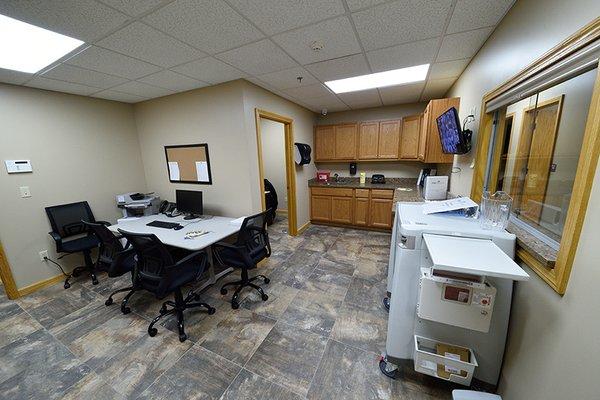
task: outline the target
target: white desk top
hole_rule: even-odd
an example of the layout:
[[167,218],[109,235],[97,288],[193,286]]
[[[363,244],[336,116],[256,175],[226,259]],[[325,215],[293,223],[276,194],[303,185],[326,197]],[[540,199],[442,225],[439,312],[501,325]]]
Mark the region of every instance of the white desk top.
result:
[[432,259],[434,269],[450,271],[474,275],[488,276],[516,280],[528,280],[529,275],[496,245],[490,240],[428,234],[423,235]]
[[[118,223],[109,227],[111,231],[115,232],[119,229],[135,233],[140,233],[155,234],[164,244],[193,251],[200,250],[205,248],[239,231],[242,224],[232,224],[233,218],[221,217],[215,216],[209,219],[203,220],[183,220],[182,216],[170,218],[162,214],[147,216]],[[151,221],[161,221],[175,223],[179,223],[185,227],[180,230],[169,229],[147,226]],[[210,233],[191,239],[185,239],[186,234],[191,231],[207,231]]]

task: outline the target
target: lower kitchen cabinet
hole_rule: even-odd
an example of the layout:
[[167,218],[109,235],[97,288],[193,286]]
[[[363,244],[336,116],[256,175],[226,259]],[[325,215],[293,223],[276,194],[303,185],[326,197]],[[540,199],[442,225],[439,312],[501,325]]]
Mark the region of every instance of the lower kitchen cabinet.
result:
[[370,223],[369,225],[375,228],[389,229],[392,225],[392,211],[393,199],[382,199],[372,198],[370,201]]
[[331,221],[335,223],[350,224],[352,223],[352,211],[353,197],[331,197]]

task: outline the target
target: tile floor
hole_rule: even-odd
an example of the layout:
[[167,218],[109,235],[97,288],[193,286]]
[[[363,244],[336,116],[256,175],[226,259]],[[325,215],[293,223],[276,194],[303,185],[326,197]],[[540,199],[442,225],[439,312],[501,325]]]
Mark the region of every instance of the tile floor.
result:
[[[68,291],[58,284],[13,302],[0,292],[0,398],[9,399],[298,399],[451,399],[450,387],[407,369],[395,381],[379,373],[378,356],[385,348],[387,313],[382,309],[390,234],[312,225],[301,237],[291,237],[286,234],[287,221],[282,220],[269,228],[273,254],[259,270],[271,278],[271,284],[263,285],[270,298],[264,303],[254,292],[245,293],[240,310],[231,310],[227,296],[220,296],[218,285],[203,292],[203,300],[218,308],[212,317],[199,309],[186,311],[186,330],[190,339],[183,344],[178,341],[174,319],[162,321],[157,337],[150,338],[146,332],[149,320],[157,314],[161,302],[144,293],[134,295],[130,303],[133,313],[121,315],[117,304],[106,308],[104,301],[109,292],[128,283],[125,279],[112,279],[102,276],[97,287],[86,280],[77,281]],[[236,272],[221,281],[238,279]]]

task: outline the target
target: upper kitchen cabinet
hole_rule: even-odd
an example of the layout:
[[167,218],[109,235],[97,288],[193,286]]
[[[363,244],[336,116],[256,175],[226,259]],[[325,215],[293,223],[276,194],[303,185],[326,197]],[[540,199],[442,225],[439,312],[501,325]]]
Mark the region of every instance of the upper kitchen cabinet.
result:
[[401,127],[401,120],[392,120],[390,121],[376,121],[364,122],[360,124],[358,147],[358,160],[383,160],[387,159],[396,160],[399,158],[399,147]]
[[335,133],[334,126],[317,126],[315,129],[315,135],[314,139],[315,149],[315,161],[331,160],[335,158]]
[[402,121],[402,132],[400,146],[400,159],[405,160],[419,160],[419,150],[421,127],[423,116],[423,114],[405,117]]
[[354,123],[350,124],[346,124],[319,126],[315,126],[315,135],[314,139],[315,147],[315,161],[334,161],[355,160],[357,156],[358,124]]
[[379,122],[376,121],[372,122],[365,122],[360,124],[359,135],[358,158],[360,160],[376,159],[378,154],[379,128]]
[[441,99],[431,100],[428,104],[423,114],[420,137],[418,155],[419,160],[426,163],[453,163],[453,154],[443,154],[440,140],[436,119],[447,110],[452,107],[459,109],[460,102],[460,98],[449,98],[447,99]]

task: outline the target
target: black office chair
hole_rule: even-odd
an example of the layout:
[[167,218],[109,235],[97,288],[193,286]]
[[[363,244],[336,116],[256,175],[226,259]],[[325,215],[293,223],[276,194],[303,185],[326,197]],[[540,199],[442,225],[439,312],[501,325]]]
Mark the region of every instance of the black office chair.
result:
[[148,328],[148,334],[153,337],[157,334],[157,329],[153,327],[162,317],[172,314],[176,314],[178,319],[179,341],[184,342],[187,338],[184,328],[184,320],[183,311],[189,308],[198,307],[205,307],[210,315],[215,313],[215,309],[206,303],[192,302],[192,300],[200,301],[199,295],[191,291],[184,300],[181,287],[197,280],[205,269],[207,262],[207,254],[203,251],[196,251],[176,262],[166,246],[153,234],[139,234],[118,230],[125,237],[132,246],[137,256],[137,269],[134,286],[148,291],[154,294],[158,299],[162,299],[173,292],[174,301],[165,301],[161,307],[159,315],[153,319]]
[[98,284],[91,255],[91,250],[98,247],[100,243],[98,239],[88,228],[82,221],[96,222],[89,205],[86,201],[67,204],[54,206],[45,208],[52,229],[49,233],[55,242],[57,253],[65,253],[60,258],[68,254],[83,253],[85,262],[85,266],[76,267],[67,277],[64,284],[65,289],[70,287],[69,280],[73,277],[77,277],[81,273],[86,270],[90,273],[93,285]]
[[113,291],[105,302],[106,307],[113,304],[113,296],[118,293],[129,292],[124,298],[121,303],[121,312],[126,315],[131,311],[127,304],[130,298],[137,289],[133,284],[134,280],[135,258],[135,251],[127,242],[124,246],[121,242],[120,237],[116,235],[107,228],[108,222],[102,222],[94,223],[82,221],[96,236],[100,241],[100,246],[96,263],[96,270],[107,272],[108,276],[112,278],[119,277],[128,273],[132,273],[132,286]]
[[265,202],[266,208],[270,210],[270,212],[267,217],[267,225],[271,225],[275,222],[276,216],[276,212],[278,205],[278,200],[277,193],[274,186],[272,184],[268,179],[264,179],[265,198]]
[[252,282],[260,278],[267,284],[271,281],[265,275],[257,275],[251,278],[248,275],[248,270],[256,268],[257,263],[271,255],[271,249],[266,228],[268,216],[270,215],[271,209],[264,212],[251,216],[245,218],[242,224],[235,243],[218,242],[215,246],[215,255],[217,259],[221,264],[234,267],[241,269],[241,280],[224,284],[221,289],[221,295],[227,295],[226,286],[237,286],[232,298],[231,303],[233,309],[239,308],[239,294],[244,287],[250,287],[258,291],[263,301],[268,300],[268,295],[264,293],[263,289]]

